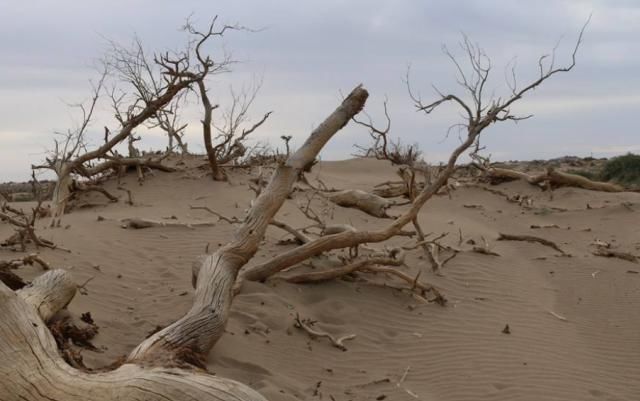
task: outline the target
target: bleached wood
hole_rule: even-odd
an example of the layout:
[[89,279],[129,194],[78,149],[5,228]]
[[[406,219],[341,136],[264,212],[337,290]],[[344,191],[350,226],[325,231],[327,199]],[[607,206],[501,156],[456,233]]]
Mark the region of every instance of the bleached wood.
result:
[[232,291],[238,272],[255,254],[269,224],[286,199],[304,167],[313,161],[330,138],[350,121],[363,107],[368,95],[367,91],[361,87],[357,87],[327,119],[314,130],[302,147],[277,168],[267,186],[255,201],[247,216],[239,227],[232,241],[218,249],[214,254],[205,257],[197,273],[196,287],[193,306],[182,318],[142,342],[128,357],[129,362],[149,363],[155,360],[164,360],[170,355],[176,355],[186,350],[200,354],[206,355],[223,333],[232,298]]
[[276,170],[269,184],[256,200],[231,242],[204,258],[198,276],[193,307],[181,319],[142,342],[130,355],[124,365],[110,372],[89,374],[76,370],[65,363],[58,353],[54,339],[43,321],[51,316],[70,301],[76,288],[65,273],[57,270],[47,273],[18,295],[0,282],[0,400],[96,401],[119,400],[264,401],[264,397],[245,385],[198,370],[167,367],[180,362],[182,352],[187,351],[205,356],[223,332],[232,298],[232,290],[238,271],[255,254],[269,224],[286,199],[303,168],[315,158],[328,140],[362,109],[368,96],[366,89],[357,87],[329,117],[312,133],[303,146]]
[[330,193],[325,195],[328,199],[339,206],[358,209],[370,215],[377,217],[388,217],[387,210],[393,203],[382,197],[360,190],[354,190],[353,189]]

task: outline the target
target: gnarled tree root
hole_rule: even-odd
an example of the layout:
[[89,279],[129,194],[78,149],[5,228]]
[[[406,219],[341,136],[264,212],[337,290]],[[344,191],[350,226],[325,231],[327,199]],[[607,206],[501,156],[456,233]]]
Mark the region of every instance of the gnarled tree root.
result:
[[52,270],[35,279],[31,285],[15,293],[0,283],[0,373],[0,390],[3,400],[105,401],[118,399],[160,401],[174,400],[237,401],[264,401],[263,397],[246,385],[199,371],[174,368],[146,367],[133,364],[125,364],[110,372],[91,374],[72,368],[59,355],[56,342],[44,322],[70,302],[77,290],[69,274],[61,270]]

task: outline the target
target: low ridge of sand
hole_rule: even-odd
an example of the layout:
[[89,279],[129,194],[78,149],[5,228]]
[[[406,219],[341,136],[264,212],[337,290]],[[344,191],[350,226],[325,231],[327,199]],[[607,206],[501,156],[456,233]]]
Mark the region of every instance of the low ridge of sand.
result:
[[[463,187],[429,201],[419,217],[426,232],[450,232],[443,242],[457,246],[461,232],[464,241],[486,239],[499,257],[463,252],[446,265],[443,276],[434,276],[419,249],[408,253],[408,271],[440,287],[450,302],[446,307],[422,303],[394,289],[341,280],[315,285],[296,285],[277,280],[247,284],[235,300],[226,333],[209,356],[209,371],[250,384],[270,400],[432,400],[455,401],[500,400],[640,400],[640,264],[592,255],[590,243],[596,239],[611,243],[616,249],[640,255],[640,193],[601,193],[572,188],[558,189],[550,196],[521,181],[499,185],[502,192],[531,196],[534,207],[529,210],[478,187]],[[124,230],[118,220],[134,216],[162,221],[201,222],[217,220],[203,210],[190,210],[190,205],[206,206],[228,216],[242,217],[253,195],[246,184],[250,176],[240,170],[232,172],[228,183],[212,181],[197,170],[155,174],[139,186],[132,174],[123,184],[132,191],[134,204],[108,203],[97,194],[85,199],[95,207],[77,209],[63,219],[68,228],[46,229],[41,221],[40,234],[73,252],[41,251],[42,256],[52,265],[69,269],[79,283],[91,278],[85,295],[78,294],[69,307],[74,314],[90,311],[101,331],[93,343],[104,352],[83,352],[88,366],[103,366],[130,352],[154,327],[167,325],[185,312],[192,302],[191,265],[198,255],[227,241],[234,228],[223,221],[209,227],[156,227],[143,230]],[[320,163],[312,172],[330,187],[371,190],[375,184],[395,179],[395,169],[386,162],[363,159]],[[317,320],[317,327],[337,335],[356,334],[345,353],[321,339],[312,339],[292,325],[296,315]],[[377,219],[355,210],[336,207],[330,220],[363,228],[383,227],[389,220]],[[496,241],[499,232],[536,235],[555,241],[570,257],[560,255],[551,248],[527,242]],[[275,245],[284,233],[272,227],[253,263],[266,259],[294,245]],[[298,228],[309,224],[293,203],[303,195],[297,194],[281,210],[277,217]],[[18,272],[28,279],[41,272],[29,267]],[[0,239],[10,235],[10,228],[0,224]],[[126,198],[112,181],[105,188]],[[16,256],[8,250],[0,250],[0,260]],[[531,229],[531,225],[556,225],[560,228]],[[502,333],[507,324],[511,334]]]

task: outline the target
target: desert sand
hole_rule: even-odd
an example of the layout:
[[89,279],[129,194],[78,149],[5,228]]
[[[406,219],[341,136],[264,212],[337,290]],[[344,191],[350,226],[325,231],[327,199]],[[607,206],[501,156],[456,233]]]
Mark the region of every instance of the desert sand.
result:
[[[640,250],[640,193],[600,193],[576,188],[559,188],[550,195],[520,180],[495,187],[509,195],[529,195],[532,207],[524,207],[478,186],[461,185],[455,190],[430,200],[418,216],[426,232],[449,233],[441,242],[466,250],[447,263],[440,276],[433,273],[420,248],[408,252],[405,271],[439,287],[449,301],[446,306],[422,302],[403,291],[358,280],[336,280],[314,285],[291,284],[275,277],[265,283],[247,282],[235,299],[225,334],[209,356],[207,368],[213,373],[248,384],[271,400],[437,400],[441,401],[516,400],[640,400],[640,263],[592,255],[592,241],[605,241],[617,250],[638,254]],[[81,199],[89,205],[65,215],[62,228],[46,228],[46,219],[38,222],[39,234],[72,251],[41,249],[40,256],[55,267],[68,269],[79,284],[90,280],[68,308],[74,316],[89,311],[101,330],[93,342],[102,352],[83,351],[84,363],[93,368],[108,365],[132,350],[149,333],[181,316],[192,304],[191,265],[208,248],[211,252],[228,240],[235,227],[194,206],[206,206],[226,216],[242,218],[254,194],[246,184],[255,171],[229,170],[229,182],[215,182],[195,167],[172,173],[156,172],[139,185],[131,173],[121,183],[133,193],[133,206],[112,179],[104,187],[122,198],[115,204],[96,194]],[[377,183],[397,179],[395,168],[385,161],[356,159],[318,164],[309,177],[320,177],[329,187],[371,190]],[[382,227],[389,222],[353,209],[334,207],[328,221],[364,228]],[[296,315],[318,321],[315,326],[336,336],[355,334],[344,352],[334,347],[324,338],[313,338],[293,325]],[[251,266],[296,245],[277,245],[287,234],[271,226]],[[295,192],[276,216],[297,229],[310,224],[294,204],[306,198]],[[535,235],[554,241],[567,255],[536,243],[497,241],[499,233]],[[122,219],[137,217],[169,223],[165,226],[136,230],[122,228]],[[484,238],[498,257],[470,252],[469,239],[481,244]],[[23,267],[17,272],[27,280],[42,273],[37,267]],[[0,260],[16,257],[16,253],[0,248]],[[0,224],[0,239],[11,235],[10,226]],[[171,226],[171,222],[194,223],[210,222],[214,225]],[[390,242],[401,245],[413,240],[398,237]],[[378,274],[377,283],[393,281]],[[396,215],[404,206],[396,206],[389,212]],[[317,198],[314,202],[321,210],[325,202]],[[29,203],[15,203],[25,209]]]

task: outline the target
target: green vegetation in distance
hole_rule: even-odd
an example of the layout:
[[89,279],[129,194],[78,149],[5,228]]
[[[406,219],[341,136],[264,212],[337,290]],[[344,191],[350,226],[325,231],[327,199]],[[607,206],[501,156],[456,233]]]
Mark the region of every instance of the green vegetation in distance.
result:
[[612,158],[604,163],[602,167],[596,170],[578,169],[569,171],[570,173],[580,175],[591,180],[598,181],[607,181],[617,183],[626,187],[640,187],[640,155],[630,153]]

